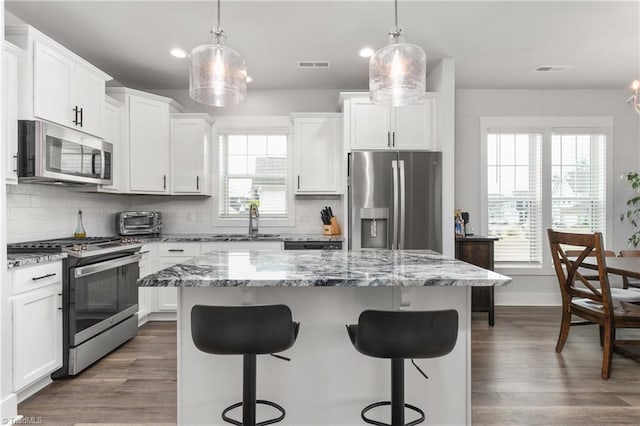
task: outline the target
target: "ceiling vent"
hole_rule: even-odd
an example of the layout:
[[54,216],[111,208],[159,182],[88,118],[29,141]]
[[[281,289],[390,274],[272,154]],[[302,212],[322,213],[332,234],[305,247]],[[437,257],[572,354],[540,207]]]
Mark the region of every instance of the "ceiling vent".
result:
[[327,69],[331,67],[331,62],[329,61],[298,61],[297,63],[297,67],[303,69]]
[[557,65],[553,66],[540,66],[535,69],[535,71],[540,72],[561,72],[565,71],[571,67],[569,66],[560,65]]

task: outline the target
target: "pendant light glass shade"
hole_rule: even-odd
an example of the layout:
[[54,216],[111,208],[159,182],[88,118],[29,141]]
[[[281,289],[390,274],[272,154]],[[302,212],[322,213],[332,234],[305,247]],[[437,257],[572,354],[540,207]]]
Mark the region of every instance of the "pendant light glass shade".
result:
[[405,43],[398,34],[401,29],[396,32],[392,31],[390,44],[380,49],[370,58],[369,67],[369,76],[370,98],[374,104],[393,106],[399,106],[419,103],[423,101],[425,97],[426,65],[426,56],[423,50],[417,45]]
[[217,35],[214,43],[205,44],[195,47],[190,53],[189,94],[194,100],[207,105],[220,107],[237,106],[245,99],[247,87],[246,83],[247,73],[245,59],[235,50],[223,44],[221,35]]
[[220,107],[237,106],[243,101],[246,95],[247,73],[245,59],[236,51],[225,45],[226,38],[220,24],[220,0],[217,0],[217,25],[211,32],[211,42],[195,47],[190,53],[189,90],[190,97],[199,102],[207,105]]
[[370,98],[373,103],[386,106],[397,106],[421,103],[425,99],[426,77],[426,56],[422,48],[414,44],[405,43],[402,34],[403,29],[398,26],[398,1],[394,0],[395,24],[389,33],[390,43],[376,52],[370,59],[369,66],[369,80]]

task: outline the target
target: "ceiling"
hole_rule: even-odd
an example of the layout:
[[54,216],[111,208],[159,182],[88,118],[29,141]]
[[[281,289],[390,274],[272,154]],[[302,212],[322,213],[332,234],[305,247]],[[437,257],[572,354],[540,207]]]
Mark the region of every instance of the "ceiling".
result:
[[[640,1],[411,1],[399,0],[399,20],[409,42],[420,45],[426,52],[430,71],[442,57],[455,57],[457,88],[552,89],[625,88],[640,75]],[[246,57],[253,89],[319,89],[364,90],[368,89],[368,61],[358,56],[359,49],[367,44],[377,49],[386,43],[386,34],[393,22],[393,1],[258,1],[224,0],[222,4],[222,25],[228,37],[228,44]],[[45,33],[108,73],[125,86],[141,89],[182,89],[188,87],[187,60],[174,58],[167,52],[176,46],[188,51],[206,40],[215,16],[215,1],[43,1],[5,1],[6,10]],[[306,70],[295,67],[298,60],[330,60],[333,66],[327,70]],[[559,73],[542,73],[532,71],[540,65],[569,65],[570,69]]]

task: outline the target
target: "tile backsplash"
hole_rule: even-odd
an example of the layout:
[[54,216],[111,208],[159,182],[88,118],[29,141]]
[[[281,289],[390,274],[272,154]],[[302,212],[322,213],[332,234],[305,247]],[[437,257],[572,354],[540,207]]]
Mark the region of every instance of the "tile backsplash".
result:
[[7,185],[7,239],[8,243],[52,238],[71,237],[76,229],[78,209],[83,211],[83,223],[88,236],[102,236],[115,234],[115,212],[130,209],[130,196],[81,192],[76,189],[38,184],[20,184],[18,185]]
[[[78,209],[83,211],[83,223],[88,236],[107,236],[115,234],[115,213],[124,210],[145,210],[160,211],[163,215],[163,233],[243,233],[248,231],[246,226],[236,228],[226,227],[214,227],[212,224],[214,197],[159,196],[141,195],[120,195],[84,192],[74,188],[53,186],[38,184],[7,185],[7,206],[8,212],[7,235],[8,243],[42,239],[68,237],[72,236],[76,226]],[[344,222],[342,197],[323,197],[295,197],[295,226],[287,227],[267,227],[265,222],[260,223],[260,232],[304,234],[321,234],[320,210],[325,206],[331,206],[340,223]]]

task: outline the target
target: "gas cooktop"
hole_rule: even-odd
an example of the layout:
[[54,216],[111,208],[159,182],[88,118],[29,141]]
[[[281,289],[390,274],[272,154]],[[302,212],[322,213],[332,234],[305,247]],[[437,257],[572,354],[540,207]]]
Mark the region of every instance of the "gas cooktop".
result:
[[112,237],[98,237],[76,238],[70,238],[43,240],[8,244],[7,249],[8,253],[21,253],[38,252],[61,253],[63,252],[76,257],[85,257],[104,254],[140,247],[144,244],[135,237],[124,237],[114,236]]

